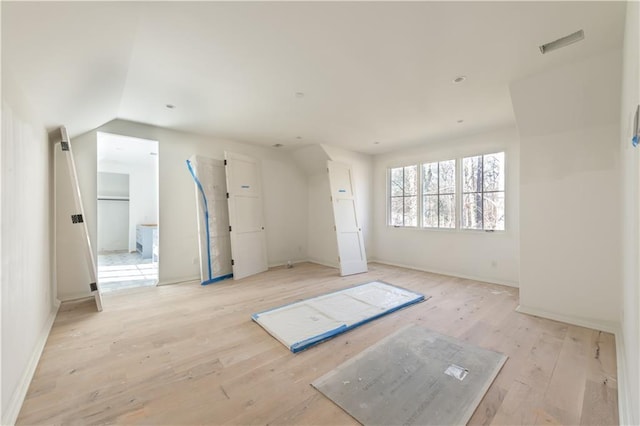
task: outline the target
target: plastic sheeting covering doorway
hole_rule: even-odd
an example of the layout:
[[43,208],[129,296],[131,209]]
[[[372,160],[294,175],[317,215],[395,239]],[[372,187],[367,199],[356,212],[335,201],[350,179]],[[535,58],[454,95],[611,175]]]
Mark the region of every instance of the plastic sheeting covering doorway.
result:
[[199,241],[201,285],[214,283],[232,277],[231,251],[229,225],[229,219],[225,170],[223,161],[197,155],[193,155],[187,161],[187,165],[195,183],[195,191],[197,207],[197,218]]

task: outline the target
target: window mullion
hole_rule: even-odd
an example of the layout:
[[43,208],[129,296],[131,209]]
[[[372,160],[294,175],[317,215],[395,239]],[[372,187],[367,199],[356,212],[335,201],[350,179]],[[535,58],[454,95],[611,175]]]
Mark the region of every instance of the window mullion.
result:
[[462,188],[461,185],[462,180],[460,176],[461,170],[460,164],[462,160],[460,158],[456,158],[454,162],[455,167],[455,171],[454,175],[456,178],[454,189],[454,210],[456,213],[454,223],[454,229],[458,229],[461,228],[461,204],[460,202],[461,196],[460,196]]
[[480,171],[481,183],[480,187],[481,193],[480,201],[481,219],[481,229],[483,230],[485,229],[484,224],[484,155],[481,156],[480,167]]
[[418,164],[418,174],[419,176],[417,200],[418,206],[418,227],[424,227],[424,186],[424,164]]
[[416,173],[417,177],[416,188],[416,214],[417,216],[416,225],[419,229],[422,225],[421,214],[422,209],[421,196],[422,191],[421,187],[422,183],[422,170],[421,164],[418,164]]
[[436,210],[437,224],[437,228],[441,228],[440,217],[440,207],[439,203],[440,185],[440,162],[436,162],[437,178],[437,190],[435,195],[436,197]]
[[392,185],[392,181],[393,169],[391,168],[389,169],[388,170],[388,192],[387,197],[388,201],[387,214],[387,224],[389,225],[393,225],[393,220],[392,205],[393,203],[392,198],[393,190]]
[[403,205],[403,213],[402,218],[403,216],[402,224],[403,222],[403,227],[406,226],[406,179],[405,175],[406,171],[406,167],[402,167],[402,174],[403,194],[403,199],[402,197]]

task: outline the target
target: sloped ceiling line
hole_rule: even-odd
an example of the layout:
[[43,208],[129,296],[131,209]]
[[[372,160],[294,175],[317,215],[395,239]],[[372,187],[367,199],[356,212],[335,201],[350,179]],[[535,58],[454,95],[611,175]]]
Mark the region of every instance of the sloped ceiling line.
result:
[[[556,2],[2,2],[2,66],[12,69],[26,95],[51,129],[65,124],[73,137],[117,118],[194,133],[270,146],[280,142],[288,148],[316,142],[370,154],[477,133],[515,123],[508,85],[513,81],[621,47],[624,27],[625,2]],[[539,54],[538,45],[581,28],[585,30],[585,40],[546,55]],[[457,85],[451,80],[465,74],[467,80]],[[177,106],[167,110],[167,102]]]

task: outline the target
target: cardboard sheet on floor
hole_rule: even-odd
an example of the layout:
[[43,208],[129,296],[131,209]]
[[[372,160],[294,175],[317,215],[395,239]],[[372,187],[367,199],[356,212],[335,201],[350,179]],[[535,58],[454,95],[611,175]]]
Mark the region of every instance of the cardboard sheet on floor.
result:
[[401,288],[379,281],[373,281],[353,287],[279,307],[252,315],[252,319],[260,325],[268,332],[295,353],[387,314],[408,306],[426,300],[424,295]]
[[398,331],[316,380],[311,384],[363,425],[459,425],[466,424],[507,359],[505,355],[478,347],[418,326],[413,325]]

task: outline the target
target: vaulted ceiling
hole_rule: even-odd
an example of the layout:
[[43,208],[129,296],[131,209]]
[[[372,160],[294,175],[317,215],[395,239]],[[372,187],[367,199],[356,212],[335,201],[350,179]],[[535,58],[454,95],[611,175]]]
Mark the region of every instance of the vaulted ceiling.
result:
[[[2,72],[8,72],[49,127],[66,125],[72,137],[119,118],[190,132],[265,145],[280,143],[288,147],[322,142],[365,153],[385,152],[403,146],[461,136],[515,123],[508,88],[514,80],[601,52],[622,47],[625,6],[623,2],[130,2],[2,2]],[[584,28],[586,40],[543,56],[537,46]],[[468,77],[458,85],[452,80],[461,75]]]

